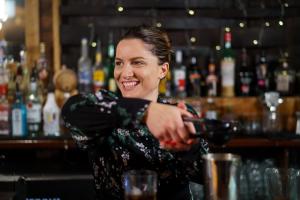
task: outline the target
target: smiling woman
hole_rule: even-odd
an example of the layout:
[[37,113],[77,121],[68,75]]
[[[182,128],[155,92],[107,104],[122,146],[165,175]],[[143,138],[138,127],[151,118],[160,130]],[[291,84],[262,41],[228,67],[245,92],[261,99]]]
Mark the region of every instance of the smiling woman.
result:
[[98,199],[107,199],[114,200],[123,199],[124,191],[122,187],[122,174],[128,170],[143,169],[155,171],[158,175],[158,199],[178,199],[183,200],[191,199],[189,188],[189,181],[202,182],[201,170],[202,162],[201,156],[208,151],[206,142],[191,137],[196,131],[194,125],[190,122],[183,122],[183,117],[192,117],[197,114],[191,107],[181,102],[177,104],[170,104],[165,100],[158,97],[158,89],[160,80],[164,78],[168,72],[171,51],[169,40],[166,33],[158,28],[143,26],[132,28],[119,42],[116,51],[114,77],[121,92],[120,96],[102,89],[94,94],[79,95],[71,97],[62,108],[62,115],[66,126],[70,131],[78,145],[83,148],[88,149],[94,173],[96,191]]

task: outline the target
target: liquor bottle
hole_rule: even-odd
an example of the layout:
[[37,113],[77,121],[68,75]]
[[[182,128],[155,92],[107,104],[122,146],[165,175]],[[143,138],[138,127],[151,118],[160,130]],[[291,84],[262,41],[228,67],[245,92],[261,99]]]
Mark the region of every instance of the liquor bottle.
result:
[[94,92],[99,91],[97,90],[101,89],[105,87],[105,81],[106,77],[105,76],[105,72],[104,67],[102,61],[102,49],[101,42],[98,38],[97,45],[97,46],[95,58],[95,63],[93,69],[93,86]]
[[285,57],[281,59],[281,62],[277,69],[275,71],[274,76],[275,74],[276,86],[276,92],[277,90],[280,94],[281,95],[285,96],[289,95],[293,95],[294,90],[295,76],[295,71],[291,68],[290,67],[286,57]]
[[214,99],[210,97],[208,99],[207,97],[207,102],[205,112],[205,118],[208,119],[214,119],[214,120],[218,119],[219,115],[218,117],[219,114],[217,106],[215,103]]
[[85,38],[84,37],[81,41],[81,56],[78,61],[78,72],[79,92],[84,94],[92,91],[92,65],[91,60],[88,55],[88,40]]
[[12,126],[12,136],[21,137],[26,137],[27,135],[27,115],[26,106],[23,102],[23,97],[21,91],[19,90],[19,86],[20,85],[16,84],[16,95],[14,104],[12,106],[12,112],[11,116]]
[[21,69],[22,74],[22,78],[20,82],[20,89],[24,95],[25,94],[27,93],[27,92],[30,80],[30,75],[27,64],[27,53],[25,49],[22,49],[19,54],[20,56],[20,67],[22,70]]
[[254,91],[253,90],[253,82],[254,77],[253,72],[251,68],[247,51],[244,47],[242,50],[241,59],[241,64],[239,68],[238,75],[238,84],[237,93],[241,96],[249,96],[253,95]]
[[7,92],[7,88],[4,84],[0,84],[0,136],[9,136],[10,132],[10,122],[9,120],[10,106],[6,96]]
[[39,79],[40,80],[45,84],[45,88],[46,87],[48,79],[49,73],[49,66],[46,56],[46,46],[44,42],[40,43],[40,53],[39,57],[37,61],[37,67]]
[[37,69],[34,67],[32,70],[31,74],[29,87],[28,92],[26,96],[27,119],[27,124],[29,136],[32,137],[40,136],[41,131],[42,119],[42,103],[40,97],[39,99],[37,84],[38,78]]
[[195,56],[192,56],[190,62],[190,64],[188,72],[190,86],[189,91],[189,96],[198,97],[201,95],[201,78],[202,78],[199,70],[199,66],[197,64],[197,60]]
[[225,45],[222,53],[223,58],[222,58],[220,67],[221,73],[221,86],[222,96],[227,97],[231,97],[235,96],[234,88],[235,86],[235,61],[232,49],[231,48],[231,44],[232,36],[230,31],[229,28],[226,32],[225,30],[225,35],[224,39],[225,41]]
[[173,70],[173,77],[174,93],[176,97],[180,98],[184,98],[187,96],[186,91],[186,67],[183,63],[183,53],[181,50],[177,50],[175,54],[175,62],[176,60],[175,66]]
[[218,76],[216,74],[216,67],[213,56],[211,55],[209,59],[208,72],[208,74],[206,78],[207,92],[207,96],[212,97],[214,97],[218,95]]
[[108,90],[112,92],[116,92],[117,91],[117,87],[116,82],[114,78],[114,60],[115,48],[113,42],[113,34],[111,31],[109,35],[108,47],[107,51],[108,57],[106,61],[106,65],[108,72],[108,80],[107,86],[108,84]]
[[228,121],[212,119],[200,118],[195,118],[185,117],[184,116],[183,121],[188,122],[193,122],[195,125],[197,131],[196,134],[191,134],[190,137],[195,138],[203,138],[207,140],[211,143],[218,146],[221,146],[225,144],[229,141],[235,136],[239,134],[241,130],[241,127],[239,123],[235,121]]
[[269,88],[268,66],[267,63],[266,57],[264,52],[262,52],[262,53],[259,57],[256,67],[256,94],[261,95],[266,92]]
[[164,96],[167,97],[171,97],[171,73],[169,70],[166,75],[163,79],[160,80],[159,87],[159,94]]
[[51,83],[49,86],[47,98],[46,102],[43,108],[43,131],[45,136],[60,136],[60,109],[56,102],[54,92],[54,87],[51,81]]

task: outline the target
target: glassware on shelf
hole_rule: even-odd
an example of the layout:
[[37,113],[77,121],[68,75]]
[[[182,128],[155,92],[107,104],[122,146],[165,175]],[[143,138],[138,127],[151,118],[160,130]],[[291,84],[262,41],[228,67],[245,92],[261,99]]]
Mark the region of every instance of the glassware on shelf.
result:
[[281,99],[279,93],[277,92],[268,92],[264,93],[264,98],[263,100],[267,108],[267,109],[264,110],[263,117],[262,126],[263,124],[263,132],[268,133],[277,133],[282,131],[282,124],[281,117],[278,111],[278,107],[282,102],[283,104],[283,99]]

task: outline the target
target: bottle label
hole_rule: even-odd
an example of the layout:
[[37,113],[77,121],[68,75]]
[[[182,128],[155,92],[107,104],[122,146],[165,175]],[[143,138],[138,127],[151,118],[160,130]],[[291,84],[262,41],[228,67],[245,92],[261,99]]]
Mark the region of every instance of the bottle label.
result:
[[8,110],[0,110],[0,135],[4,135],[8,136],[9,134],[9,114]]
[[114,78],[110,78],[109,81],[109,86],[108,87],[109,91],[114,92],[118,91],[117,90],[116,82],[115,82]]
[[20,109],[13,109],[12,114],[12,132],[13,136],[23,136],[26,134],[23,131],[23,124],[25,119],[23,119],[22,112],[22,110]]
[[55,112],[55,110],[51,111],[50,110],[46,111],[44,109],[44,132],[46,136],[59,136],[59,127],[60,129],[59,122],[59,112]]
[[41,108],[42,110],[41,104],[33,103],[35,104],[27,104],[27,119],[28,123],[40,123],[41,121]]
[[205,112],[207,113],[205,115],[207,119],[217,119],[217,112],[213,110],[209,110]]
[[221,69],[222,83],[222,87],[234,87],[234,60],[232,59],[223,59],[221,63]]
[[217,82],[215,81],[211,81],[207,83],[208,92],[208,96],[216,96],[217,94]]
[[79,73],[79,84],[91,84],[92,79],[91,72],[87,69],[90,69],[86,66],[86,67],[81,68],[83,69],[78,69],[80,70]]
[[103,70],[95,70],[93,74],[94,85],[99,87],[103,87],[104,85],[105,78],[105,74]]
[[277,91],[282,92],[289,92],[289,76],[285,75],[278,75],[277,80]]

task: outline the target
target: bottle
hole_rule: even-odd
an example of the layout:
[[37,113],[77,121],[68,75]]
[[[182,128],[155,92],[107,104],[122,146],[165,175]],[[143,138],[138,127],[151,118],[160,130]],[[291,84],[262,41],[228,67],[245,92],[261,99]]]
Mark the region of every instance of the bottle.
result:
[[104,65],[103,67],[102,58],[101,42],[98,38],[97,45],[97,46],[95,58],[95,63],[93,69],[93,88],[94,92],[99,91],[97,90],[101,89],[105,87],[105,78],[106,80],[105,74]]
[[169,70],[166,75],[163,79],[160,80],[159,87],[159,94],[164,96],[167,97],[171,97],[171,73]]
[[60,136],[60,109],[56,102],[54,92],[54,87],[52,83],[51,85],[50,83],[46,101],[46,102],[43,108],[43,131],[45,136]]
[[92,84],[92,65],[91,60],[88,55],[88,40],[85,38],[84,37],[81,41],[81,56],[78,61],[78,72],[79,92],[83,94],[85,94],[91,92]]
[[214,119],[214,120],[218,119],[219,115],[218,117],[218,109],[213,98],[209,97],[207,99],[207,103],[206,107],[205,116],[206,119]]
[[259,57],[259,61],[257,62],[256,69],[256,94],[261,95],[266,92],[269,88],[268,70],[268,67],[265,54],[263,51],[262,53]]
[[253,81],[254,75],[253,77],[253,72],[249,63],[249,58],[247,52],[247,51],[244,47],[242,50],[241,59],[241,63],[238,74],[238,89],[237,93],[241,96],[249,96],[253,95]]
[[115,51],[113,41],[113,34],[114,33],[110,32],[109,37],[108,47],[107,51],[108,57],[106,63],[106,64],[108,71],[108,90],[112,92],[116,92],[117,90],[117,86],[116,82],[114,78],[114,55]]
[[235,86],[235,61],[232,49],[231,48],[231,34],[230,29],[226,29],[225,34],[224,41],[225,39],[225,47],[222,53],[223,53],[223,57],[221,61],[221,67],[220,65],[221,75],[221,86],[222,96],[227,97],[231,97],[235,96],[234,88]]
[[183,53],[181,50],[177,50],[175,54],[175,62],[176,60],[175,66],[173,70],[173,77],[174,93],[176,97],[180,98],[184,98],[187,96],[186,91],[186,67],[183,63],[182,61],[183,59]]
[[39,80],[40,80],[45,84],[45,88],[46,86],[49,74],[49,70],[48,61],[46,57],[46,47],[45,43],[41,42],[40,45],[40,53],[39,57],[37,61],[37,68]]
[[22,70],[21,69],[22,74],[22,78],[20,84],[20,89],[24,95],[25,94],[27,93],[27,92],[30,80],[30,75],[27,64],[27,53],[25,49],[22,49],[19,54],[20,56],[20,67]]
[[211,119],[201,118],[193,118],[185,117],[184,116],[183,121],[188,122],[193,122],[195,125],[197,131],[196,134],[191,134],[190,137],[195,138],[203,138],[207,140],[211,143],[218,146],[221,146],[225,144],[229,141],[236,135],[238,135],[241,130],[241,127],[239,123],[235,121],[227,121]]
[[206,78],[207,92],[207,96],[212,97],[214,97],[218,95],[217,90],[218,92],[218,76],[216,74],[216,67],[213,56],[210,56],[208,68],[208,74]]
[[12,136],[21,137],[26,137],[27,135],[27,115],[26,106],[23,102],[23,97],[21,91],[19,90],[19,86],[17,82],[16,87],[16,95],[14,104],[12,106],[11,116],[12,126]]
[[284,96],[293,95],[294,90],[295,76],[295,71],[291,68],[290,67],[286,57],[285,57],[281,59],[281,63],[277,69],[275,71],[274,76],[275,74],[276,86],[276,91],[277,91],[282,95]]
[[195,56],[192,56],[190,61],[189,72],[189,80],[190,84],[189,92],[189,96],[196,97],[200,97],[201,93],[201,78],[202,78],[199,70],[199,66],[197,64],[197,60]]
[[31,74],[29,87],[28,92],[26,96],[27,119],[27,124],[29,136],[32,137],[40,136],[41,134],[42,116],[42,103],[40,98],[39,98],[37,86],[37,78],[38,76],[36,67],[35,66],[32,70]]
[[10,122],[9,120],[10,106],[6,96],[7,92],[7,88],[4,84],[0,84],[0,136],[9,136],[10,132]]

